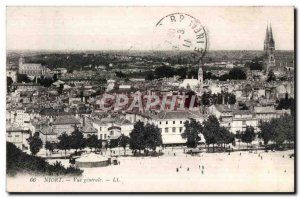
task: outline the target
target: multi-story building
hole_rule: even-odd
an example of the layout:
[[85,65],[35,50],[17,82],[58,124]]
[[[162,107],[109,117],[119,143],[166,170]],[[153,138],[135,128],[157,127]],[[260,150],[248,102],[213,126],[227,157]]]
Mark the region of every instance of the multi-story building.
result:
[[29,130],[25,130],[20,127],[18,127],[8,123],[6,127],[6,141],[9,142],[13,143],[15,145],[20,149],[23,150],[28,148],[29,147],[27,139],[30,137],[30,132]]
[[22,56],[19,60],[19,74],[26,74],[28,76],[32,77],[36,77],[44,75],[46,72],[46,68],[40,64],[34,63],[25,63],[25,60]]

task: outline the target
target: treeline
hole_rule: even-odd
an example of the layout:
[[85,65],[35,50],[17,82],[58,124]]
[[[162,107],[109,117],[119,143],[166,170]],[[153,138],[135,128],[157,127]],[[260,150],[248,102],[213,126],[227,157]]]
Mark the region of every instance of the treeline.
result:
[[282,98],[275,102],[278,104],[276,108],[278,110],[279,110],[286,109],[284,110],[290,109],[291,113],[291,114],[294,118],[295,114],[295,102],[294,98],[288,97],[288,95],[286,92],[285,98]]
[[143,122],[139,121],[135,123],[134,128],[130,134],[129,139],[129,145],[131,150],[133,151],[134,155],[136,155],[138,150],[139,154],[141,154],[142,149],[147,156],[151,151],[155,153],[156,152],[156,148],[162,145],[162,138],[161,133],[158,127],[153,124],[151,124],[147,123],[146,126]]
[[235,104],[236,102],[236,96],[232,93],[225,92],[214,94],[209,93],[211,92],[205,92],[202,94],[201,101],[202,105],[211,106],[209,105],[218,104]]
[[261,122],[259,127],[261,131],[258,136],[264,141],[264,145],[269,145],[267,144],[271,141],[275,143],[274,147],[278,148],[282,147],[285,141],[287,141],[289,145],[289,149],[291,145],[291,142],[294,142],[295,137],[294,118],[295,117],[288,115],[286,115],[279,118],[274,118],[269,122]]
[[[143,151],[147,155],[151,152],[155,153],[156,147],[161,146],[162,144],[162,139],[160,131],[158,127],[153,124],[146,124],[146,125],[142,122],[138,121],[135,125],[129,137],[123,134],[117,139],[112,139],[103,143],[104,140],[98,139],[97,135],[91,135],[84,139],[83,132],[77,127],[75,127],[73,132],[69,135],[66,133],[62,133],[58,138],[58,142],[46,142],[45,148],[50,151],[50,155],[55,149],[64,150],[66,157],[67,150],[74,149],[76,155],[78,150],[81,150],[88,147],[91,151],[95,151],[103,148],[110,149],[118,147],[122,147],[124,150],[124,156],[126,153],[126,148],[128,145],[135,155],[139,150],[139,155]],[[30,151],[31,151],[32,155],[36,155],[39,152],[43,145],[38,133],[36,133],[28,139]]]
[[233,143],[233,145],[235,141],[234,137],[235,138],[234,134],[230,132],[227,128],[221,126],[218,120],[215,116],[209,116],[207,120],[205,120],[202,124],[194,119],[189,119],[191,120],[184,122],[185,130],[182,134],[182,138],[187,139],[187,147],[189,148],[193,148],[197,147],[198,143],[201,139],[201,134],[204,136],[206,145],[208,146],[208,149],[211,144],[213,148],[213,153],[215,150],[215,145],[220,145],[224,150],[228,144]]
[[252,61],[246,63],[245,66],[249,68],[251,70],[258,70],[262,71],[263,69],[263,56],[259,57],[255,57]]
[[17,174],[18,173],[40,174],[53,175],[68,175],[77,176],[82,175],[83,171],[77,168],[71,166],[66,168],[60,163],[58,162],[52,165],[45,161],[45,159],[24,153],[13,144],[7,141],[6,146],[6,151],[7,155],[6,157],[7,161],[6,162],[6,173],[11,176],[13,176]]
[[[174,76],[179,76],[179,79],[193,78],[197,79],[198,77],[198,68],[186,68],[188,67],[175,68],[168,66],[159,66],[161,67],[157,67],[154,71],[148,71],[144,72],[145,74],[145,79],[150,81],[152,80],[164,78],[170,78]],[[244,80],[248,77],[247,76],[244,70],[239,68],[234,68],[230,70],[229,71],[229,72],[220,76],[217,76],[213,75],[211,71],[203,71],[203,78],[204,80],[208,79],[224,81],[231,80]],[[115,72],[117,77],[125,79],[128,79],[136,73],[130,74],[126,74],[120,71],[116,72]]]
[[115,61],[115,59],[109,56],[105,55],[94,55],[92,54],[86,55],[83,53],[63,54],[59,54],[56,53],[52,54],[42,54],[25,58],[28,63],[32,62],[33,63],[40,63],[50,69],[54,69],[59,67],[63,67],[67,69],[70,73],[74,70],[79,70],[83,67],[89,65],[93,67],[95,66],[102,65],[108,66],[112,61]]
[[17,83],[23,83],[21,82],[29,83],[33,82],[34,83],[36,82],[41,85],[45,87],[50,87],[52,83],[58,80],[57,75],[58,74],[55,74],[51,77],[46,77],[42,76],[37,78],[38,77],[33,78],[32,80],[25,74],[17,74]]

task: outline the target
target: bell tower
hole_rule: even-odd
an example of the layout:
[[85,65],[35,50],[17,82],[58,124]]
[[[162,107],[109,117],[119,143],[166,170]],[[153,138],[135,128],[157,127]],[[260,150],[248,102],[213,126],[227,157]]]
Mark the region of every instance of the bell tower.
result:
[[264,43],[264,49],[266,57],[266,73],[267,73],[271,70],[276,66],[275,57],[275,42],[273,36],[273,34],[272,29],[271,24],[269,28],[267,25],[266,36]]

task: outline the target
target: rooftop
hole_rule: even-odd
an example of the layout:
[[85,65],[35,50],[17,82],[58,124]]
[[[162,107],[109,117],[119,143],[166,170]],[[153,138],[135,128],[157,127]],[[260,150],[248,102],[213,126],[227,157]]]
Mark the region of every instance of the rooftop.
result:
[[68,115],[66,116],[58,116],[54,122],[53,121],[53,125],[57,125],[70,124],[80,124],[79,120],[77,119],[73,116]]

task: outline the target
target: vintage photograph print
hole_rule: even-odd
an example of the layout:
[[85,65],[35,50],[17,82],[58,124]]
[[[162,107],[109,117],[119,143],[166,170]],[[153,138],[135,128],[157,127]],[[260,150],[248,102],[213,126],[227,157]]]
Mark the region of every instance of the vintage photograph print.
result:
[[49,7],[7,6],[6,11],[6,159],[6,191],[11,192],[72,192],[191,193],[244,192],[295,193],[295,81],[295,7],[102,7]]

